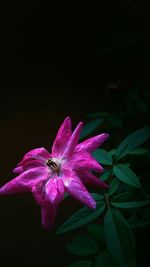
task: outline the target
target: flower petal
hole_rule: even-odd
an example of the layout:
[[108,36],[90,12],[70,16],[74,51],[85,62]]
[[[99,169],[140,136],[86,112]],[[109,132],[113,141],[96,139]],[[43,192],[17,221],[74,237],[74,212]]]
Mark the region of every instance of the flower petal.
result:
[[45,167],[45,162],[40,160],[32,159],[29,158],[29,159],[24,160],[22,163],[22,165],[20,165],[13,169],[13,172],[19,174],[20,174],[25,171],[38,167]]
[[85,150],[90,153],[94,151],[94,150],[100,146],[108,139],[109,135],[110,134],[104,133],[99,135],[98,135],[94,137],[88,139],[82,142],[77,145],[76,150],[77,151]]
[[32,189],[32,193],[36,201],[39,205],[45,205],[48,200],[47,201],[44,188],[45,186],[46,180],[38,180],[40,181],[35,181],[37,182],[33,185]]
[[96,203],[95,201],[89,193],[81,181],[73,171],[69,170],[65,170],[64,173],[63,180],[65,189],[67,193],[76,199],[83,204],[90,208],[96,209]]
[[21,166],[17,166],[19,167],[16,167],[13,169],[13,173],[20,174],[23,172],[23,167]]
[[92,173],[85,170],[83,171],[78,172],[78,175],[84,184],[87,185],[94,187],[98,187],[104,189],[108,190],[107,189],[110,187],[107,184],[98,178],[93,174]]
[[73,133],[72,134],[67,145],[65,150],[63,154],[63,157],[66,158],[70,156],[71,156],[72,152],[73,153],[76,146],[78,142],[79,138],[83,125],[83,124],[81,121],[77,126]]
[[24,172],[0,188],[0,195],[5,195],[18,193],[30,191],[31,189],[37,181],[38,180],[42,180],[46,179],[49,174],[50,171],[45,167],[38,167],[40,168],[35,168]]
[[45,191],[45,189],[46,181],[43,180],[42,182],[41,180],[36,183],[35,184],[32,188],[32,192],[35,199],[37,203],[41,206],[42,224],[44,228],[48,230],[52,230],[54,226],[56,214],[58,206],[57,204],[54,204],[50,202]]
[[58,131],[57,135],[54,141],[52,148],[52,155],[55,157],[60,156],[64,150],[64,149],[66,146],[70,137],[72,132],[71,129],[71,121],[70,117],[67,117],[62,124],[59,130]]
[[55,177],[48,181],[48,182],[45,186],[45,193],[47,197],[52,204],[58,204],[63,200],[64,194],[64,186],[63,182],[60,177]]
[[[85,151],[81,152],[78,152],[74,153],[73,157],[71,158],[70,163],[69,163],[72,168],[76,171],[85,170],[91,170],[99,172],[97,173],[102,173],[103,171],[103,169],[101,165],[97,162],[95,158]],[[66,164],[68,164],[67,162]]]
[[40,159],[42,160],[50,158],[51,156],[50,154],[45,148],[41,147],[42,148],[38,148],[28,151],[30,152],[27,152],[23,158],[23,159],[19,164],[18,162],[18,166],[22,165],[25,160],[30,159]]
[[48,200],[44,205],[41,206],[42,223],[43,227],[47,230],[52,230],[54,226],[55,222],[56,215],[57,209],[57,205],[54,205],[49,202]]

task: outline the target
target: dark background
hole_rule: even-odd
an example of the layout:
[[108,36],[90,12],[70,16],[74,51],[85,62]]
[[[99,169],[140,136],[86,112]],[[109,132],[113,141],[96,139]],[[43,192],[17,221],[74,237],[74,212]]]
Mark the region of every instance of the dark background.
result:
[[[44,146],[49,149],[60,124],[67,115],[72,116],[74,125],[81,120],[86,120],[86,114],[95,111],[120,112],[122,108],[121,95],[126,90],[130,90],[138,83],[143,91],[149,87],[149,59],[150,55],[149,48],[150,43],[149,28],[149,12],[148,1],[125,0],[85,1],[34,1],[24,0],[18,3],[17,1],[6,2],[1,5],[1,75],[0,98],[0,121],[1,125],[0,136],[0,169],[1,185],[13,177],[12,169],[21,158],[25,152],[35,147]],[[40,215],[40,210],[30,194],[24,194],[1,199],[1,232],[0,245],[1,266],[21,266],[25,265],[40,266],[66,266],[72,261],[65,248],[67,237],[57,237],[44,231],[41,226]],[[66,207],[61,207],[58,216],[57,225],[61,224],[73,211],[78,205],[72,200],[71,204],[67,203]],[[146,248],[139,245],[139,264],[143,266],[143,259],[148,255]],[[138,243],[146,243],[146,232],[140,232]],[[118,84],[117,89],[108,85],[113,82]],[[142,118],[140,123],[142,127]],[[145,267],[147,259],[145,258]]]

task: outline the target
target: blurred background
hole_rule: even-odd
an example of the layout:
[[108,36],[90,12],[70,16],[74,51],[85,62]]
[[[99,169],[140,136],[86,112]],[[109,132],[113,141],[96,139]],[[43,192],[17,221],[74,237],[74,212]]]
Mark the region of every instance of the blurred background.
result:
[[[21,159],[25,152],[33,148],[43,146],[49,150],[60,124],[66,116],[71,115],[74,127],[78,121],[88,121],[86,116],[88,113],[100,111],[118,114],[136,104],[134,119],[129,122],[131,127],[137,128],[146,124],[149,120],[148,106],[149,92],[149,65],[150,53],[149,10],[147,1],[126,0],[86,1],[55,1],[23,0],[20,2],[14,1],[2,3],[1,8],[1,75],[0,98],[0,120],[1,124],[0,137],[0,145],[1,149],[0,158],[0,173],[1,185],[14,177],[12,170],[17,163]],[[23,194],[0,199],[1,217],[1,241],[0,252],[2,266],[21,266],[25,265],[40,266],[67,266],[70,262],[70,257],[65,248],[66,241],[68,236],[57,237],[53,234],[48,233],[41,227],[40,210],[30,194]],[[72,200],[61,206],[57,221],[57,225],[61,224],[73,211],[81,206]],[[143,266],[143,259],[147,260],[146,231],[139,230],[138,247],[139,266]]]

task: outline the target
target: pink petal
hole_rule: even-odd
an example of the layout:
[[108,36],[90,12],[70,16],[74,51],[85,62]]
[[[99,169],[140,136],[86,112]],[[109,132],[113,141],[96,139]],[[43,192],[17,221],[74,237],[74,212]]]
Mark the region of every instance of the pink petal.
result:
[[23,164],[18,166],[14,169],[13,168],[13,172],[19,174],[20,174],[25,171],[28,170],[38,167],[45,167],[45,162],[43,161],[32,159],[29,158],[25,160],[21,163]]
[[94,151],[94,150],[100,146],[108,139],[109,135],[110,134],[104,133],[99,135],[98,135],[94,137],[88,139],[84,141],[77,145],[76,150],[77,151],[85,150],[90,153]]
[[32,189],[32,193],[36,201],[39,205],[45,205],[45,203],[49,200],[46,197],[45,190],[45,186],[46,180],[39,180],[38,182],[38,179],[34,185],[33,185]]
[[64,149],[66,146],[70,137],[72,132],[71,129],[71,121],[70,117],[67,117],[62,124],[59,130],[58,131],[57,135],[54,141],[52,148],[52,155],[55,157],[60,156],[64,150]]
[[45,193],[47,196],[47,197],[52,204],[58,204],[63,200],[64,194],[64,186],[63,182],[60,177],[55,177],[57,178],[53,178],[49,180],[45,186]]
[[85,151],[84,152],[80,152],[74,153],[74,154],[70,161],[70,165],[75,171],[86,170],[91,170],[99,172],[97,173],[102,173],[103,171],[103,169],[101,165],[97,162],[95,158]]
[[110,187],[107,184],[98,178],[93,174],[92,173],[85,170],[86,171],[80,171],[78,174],[78,175],[85,185],[88,185],[94,187],[98,187],[103,189],[107,189]]
[[49,172],[48,168],[44,167],[38,167],[40,168],[35,168],[24,172],[9,182],[4,185],[4,186],[0,188],[0,195],[5,195],[18,193],[30,191],[31,189],[37,181],[38,180],[42,180],[46,179],[49,174]]
[[89,193],[81,181],[76,175],[75,173],[70,170],[66,170],[64,171],[63,180],[65,189],[67,193],[76,199],[83,204],[90,208],[95,209],[96,207],[96,203],[95,201]]
[[16,167],[13,169],[13,173],[20,174],[23,172],[23,167],[21,166],[17,166],[19,167]]
[[55,222],[56,215],[57,209],[57,205],[54,205],[47,201],[47,203],[45,203],[45,204],[41,206],[42,224],[45,229],[48,230],[52,230],[54,226]]
[[38,148],[28,151],[30,152],[27,152],[23,158],[23,159],[18,165],[18,166],[24,164],[22,163],[28,159],[37,159],[42,160],[50,158],[51,156],[50,154],[45,148],[41,147],[42,148]]
[[70,156],[71,156],[71,155],[73,152],[78,142],[81,131],[82,130],[83,124],[81,121],[77,126],[70,138],[65,150],[63,154],[63,157],[66,158]]

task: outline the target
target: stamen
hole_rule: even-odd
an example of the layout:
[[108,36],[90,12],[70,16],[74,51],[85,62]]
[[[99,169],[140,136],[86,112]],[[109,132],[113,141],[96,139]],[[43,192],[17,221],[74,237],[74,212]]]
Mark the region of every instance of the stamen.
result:
[[48,159],[46,162],[45,162],[47,166],[51,168],[52,171],[59,173],[59,169],[60,165],[59,163],[60,162],[56,163],[53,158]]

